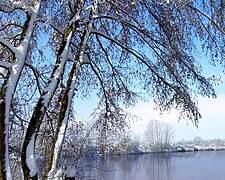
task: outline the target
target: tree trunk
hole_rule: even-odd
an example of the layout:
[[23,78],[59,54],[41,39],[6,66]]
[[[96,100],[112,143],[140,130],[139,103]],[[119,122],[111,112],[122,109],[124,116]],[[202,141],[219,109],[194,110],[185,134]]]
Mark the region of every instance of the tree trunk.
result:
[[[74,14],[70,17],[72,17],[64,32],[64,33],[60,47],[58,51],[56,64],[52,74],[50,80],[47,85],[38,101],[28,127],[23,145],[22,153],[21,158],[23,170],[25,175],[24,179],[29,179],[29,175],[33,167],[37,167],[35,159],[35,150],[36,134],[40,127],[42,120],[50,102],[55,92],[58,85],[63,74],[65,65],[68,59],[69,47],[70,44],[72,39],[73,34],[77,27],[78,27],[79,15],[82,9],[81,7],[83,6],[83,1],[78,2],[80,3],[75,4]],[[38,171],[31,173],[36,176],[37,172]],[[27,162],[29,162],[32,161],[31,165]]]
[[74,63],[70,73],[69,79],[68,79],[64,97],[62,103],[62,104],[59,115],[57,127],[55,134],[48,157],[48,159],[45,170],[45,174],[43,179],[54,179],[54,174],[56,173],[58,160],[60,155],[61,149],[64,139],[69,117],[69,113],[71,105],[72,98],[75,90],[75,83],[78,72],[80,68],[80,64],[78,63]]
[[8,73],[7,79],[5,79],[4,83],[1,89],[0,96],[0,120],[1,118],[0,127],[0,149],[1,147],[0,156],[1,160],[0,161],[0,178],[1,180],[8,179],[6,180],[11,180],[12,178],[10,167],[9,154],[9,126],[10,118],[9,120],[10,112],[10,108],[11,104],[16,88],[18,82],[25,63],[30,43],[31,39],[33,35],[34,28],[34,24],[36,20],[39,10],[40,6],[40,2],[33,7],[33,12],[32,10],[30,14],[27,14],[27,20],[25,25],[24,26],[23,32],[24,36],[20,44],[17,48],[13,46],[9,43],[5,41],[5,44],[10,50],[13,54],[15,58],[15,61],[10,69]]
[[[5,101],[1,100],[0,105],[0,151],[1,149],[0,154],[0,178],[1,180],[5,180],[6,178],[6,168],[4,167],[7,167],[6,162],[6,158],[9,158],[4,156],[9,154],[8,153],[7,151],[6,153],[7,147],[6,149],[7,143],[5,143],[5,140],[9,138],[6,138],[6,132],[5,134],[6,129],[5,120],[4,122],[5,116]],[[2,100],[2,97],[1,98]]]
[[74,62],[68,79],[64,97],[62,103],[62,104],[59,115],[56,133],[49,153],[44,175],[44,179],[50,179],[54,178],[54,174],[56,173],[58,160],[60,155],[61,149],[64,139],[68,122],[69,117],[69,113],[71,106],[72,98],[74,94],[75,88],[76,79],[80,68],[83,64],[87,63],[84,59],[84,53],[87,42],[88,39],[92,28],[92,20],[87,27],[85,31],[81,40],[80,47],[77,53],[75,58],[75,62]]
[[38,101],[30,121],[28,126],[23,145],[21,157],[22,167],[24,174],[24,179],[27,180],[35,178],[37,175],[38,171],[35,158],[35,148],[36,134],[39,129],[46,110],[57,88],[60,81],[61,77],[63,74],[65,65],[68,59],[69,45],[70,44],[73,33],[71,30],[69,33],[64,35],[61,45],[60,49],[62,50],[60,54],[58,54],[56,64],[52,74],[50,80],[47,85]]

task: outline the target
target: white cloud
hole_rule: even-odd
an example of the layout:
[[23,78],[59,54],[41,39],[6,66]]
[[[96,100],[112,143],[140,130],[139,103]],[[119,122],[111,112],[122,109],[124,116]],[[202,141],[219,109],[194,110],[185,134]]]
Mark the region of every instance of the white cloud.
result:
[[[225,138],[224,130],[225,126],[225,109],[224,111],[225,103],[225,95],[218,95],[217,99],[207,98],[199,98],[198,101],[199,105],[199,109],[202,115],[202,119],[200,119],[198,130],[191,122],[186,121],[184,120],[178,123],[179,116],[179,112],[175,110],[171,110],[170,112],[166,112],[162,115],[160,115],[160,111],[154,109],[155,106],[153,102],[141,102],[137,104],[134,108],[130,108],[129,111],[134,114],[141,118],[141,120],[131,124],[132,130],[135,134],[137,134],[142,137],[148,122],[153,119],[157,119],[162,120],[172,125],[176,132],[177,137],[176,138],[177,140],[182,139],[192,139],[196,136],[199,136],[205,139],[216,138]],[[187,127],[187,122],[189,123]]]
[[204,98],[199,98],[199,105],[200,113],[201,111],[203,118],[201,119],[206,120],[210,120],[212,118],[225,118],[225,95],[218,95],[218,97],[214,99]]

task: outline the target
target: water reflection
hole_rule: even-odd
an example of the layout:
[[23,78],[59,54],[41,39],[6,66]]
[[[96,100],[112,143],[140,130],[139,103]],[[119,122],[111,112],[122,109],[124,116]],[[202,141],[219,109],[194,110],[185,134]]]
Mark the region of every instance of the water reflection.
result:
[[107,162],[105,159],[100,160],[98,173],[97,176],[99,180],[115,180],[119,179],[126,180],[139,179],[164,180],[170,180],[171,178],[172,165],[171,164],[171,157],[169,154],[165,153],[153,153],[155,154],[135,155],[127,155],[110,157],[109,156]]
[[[103,157],[90,157],[83,159],[82,166],[80,166],[80,176],[82,180],[89,180],[93,179],[102,180],[214,180],[212,179],[220,180],[224,180],[225,174],[225,151],[212,151],[208,152],[203,152],[169,153],[157,153],[138,155],[126,155]],[[77,168],[78,171],[78,165]]]
[[133,173],[141,170],[140,164],[139,160],[140,156],[128,155],[124,155],[126,156],[118,156],[108,157],[108,159],[106,162],[105,159],[101,159],[99,165],[101,166],[99,166],[102,171],[97,171],[98,173],[97,175],[98,179],[110,179],[108,180],[114,179],[118,179],[118,176],[124,180],[129,179],[133,176]]
[[159,153],[155,154],[151,154],[147,156],[146,157],[143,161],[144,166],[146,174],[148,177],[148,179],[161,180],[171,180],[171,172],[173,167],[171,163],[171,156],[167,153]]

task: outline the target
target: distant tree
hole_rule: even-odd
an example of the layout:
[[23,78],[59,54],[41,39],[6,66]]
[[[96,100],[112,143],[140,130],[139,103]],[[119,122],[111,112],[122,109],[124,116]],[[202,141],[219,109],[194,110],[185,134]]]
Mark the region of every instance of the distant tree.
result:
[[140,148],[139,150],[141,142],[141,141],[139,136],[135,135],[136,136],[133,136],[132,148],[132,152],[136,153],[140,152]]
[[123,135],[122,133],[116,145],[117,153],[120,153],[118,154],[123,153],[121,154],[126,153],[132,153],[133,147],[132,148],[133,142],[133,140],[131,135],[130,132],[128,132],[124,131]]
[[127,136],[128,132],[124,131],[129,127],[128,121],[133,121],[136,117],[131,115],[131,114],[126,112],[120,108],[115,108],[114,110],[112,109],[110,113],[110,116],[106,118],[106,111],[105,109],[96,111],[92,117],[94,118],[94,129],[98,131],[97,134],[96,132],[98,141],[97,145],[101,154],[104,154],[105,152],[110,153],[116,153],[113,151],[116,151],[118,144],[124,136]]
[[194,137],[193,141],[195,145],[200,145],[203,141],[204,140],[200,137],[196,136],[197,137]]
[[151,120],[148,124],[144,133],[144,145],[146,149],[152,151],[157,152],[162,151],[166,149],[170,148],[172,142],[174,137],[174,131],[170,125],[162,121],[158,120]]

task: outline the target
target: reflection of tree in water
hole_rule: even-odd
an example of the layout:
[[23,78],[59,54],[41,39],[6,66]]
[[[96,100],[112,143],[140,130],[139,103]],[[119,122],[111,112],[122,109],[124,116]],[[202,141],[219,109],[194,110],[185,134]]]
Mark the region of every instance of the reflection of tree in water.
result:
[[[138,155],[128,155],[111,157],[106,161],[102,161],[104,162],[98,170],[98,174],[97,179],[103,180],[104,179],[111,180],[118,179],[115,177],[118,177],[123,180],[131,180],[136,179],[138,173],[140,175],[141,170],[146,172],[142,172],[147,175],[147,179],[154,180],[168,180],[172,179],[172,175],[171,171],[172,171],[171,159],[170,154],[166,153],[152,153],[154,154]],[[146,177],[145,174],[144,177]]]
[[97,179],[103,180],[104,179],[111,180],[118,179],[115,177],[118,177],[123,180],[131,180],[136,179],[137,174],[140,174],[141,171],[145,171],[144,174],[148,175],[147,179],[154,180],[168,180],[172,179],[171,176],[172,167],[170,158],[171,160],[170,154],[166,153],[152,153],[154,154],[138,155],[129,155],[119,156],[109,157],[107,161],[105,159],[98,162]]
[[170,154],[166,153],[154,153],[144,156],[142,163],[144,164],[143,166],[145,169],[147,175],[148,173],[148,179],[152,180],[168,180],[172,179],[171,175],[172,175],[171,171],[172,171],[171,159]]
[[216,159],[220,160],[225,158],[225,151],[224,150],[222,151],[216,151],[213,153],[214,157],[214,159]]
[[133,175],[132,171],[133,172],[137,172],[140,167],[139,160],[138,162],[139,156],[137,155],[127,155],[129,156],[121,157],[118,163],[119,168],[122,170],[121,173],[121,178],[125,180],[127,179],[131,179],[130,177],[134,176]]
[[67,157],[63,160],[62,160],[65,167],[70,167],[70,168],[75,170],[76,172],[76,177],[80,180],[96,180],[100,179],[97,177],[102,177],[102,179],[108,179],[109,176],[108,175],[112,176],[113,175],[113,171],[112,167],[110,170],[109,168],[113,162],[108,160],[110,158],[106,156],[105,157],[101,157],[94,155],[84,155],[77,159],[76,157],[70,156]]
[[[168,153],[155,153],[140,155],[129,155],[107,156],[102,157],[94,156],[87,156],[83,157],[77,162],[76,166],[76,170],[78,177],[82,180],[130,180],[174,180],[177,169],[177,165],[181,167],[182,172],[186,166],[195,165],[192,163],[200,164],[206,162],[212,162],[217,159],[220,160],[225,158],[225,151],[208,151],[206,152],[202,152]],[[69,161],[74,161],[71,157]],[[213,161],[208,161],[209,159],[213,159]],[[198,163],[198,159],[200,159],[199,163]],[[187,164],[187,160],[189,160]]]
[[96,176],[97,178],[95,179],[107,179],[111,178],[114,179],[115,173],[118,169],[114,168],[116,167],[115,162],[116,164],[116,161],[107,156],[102,156],[104,157],[100,157],[98,161],[98,166],[96,168],[96,174],[97,172]]
[[96,179],[96,169],[98,162],[98,157],[94,156],[83,156],[77,159],[77,158],[72,156],[70,157],[65,158],[64,162],[64,166],[67,167],[69,167],[75,170],[76,172],[76,177],[80,180],[92,180]]
[[223,150],[221,151],[207,151],[198,153],[200,157],[200,154],[202,158],[203,157],[209,159],[209,158],[215,160],[220,160],[225,158],[225,151]]
[[111,179],[113,180],[117,176],[124,180],[130,179],[134,176],[136,172],[140,170],[139,156],[137,155],[119,155],[117,156],[109,157],[107,161],[105,161],[105,159],[99,162],[98,167],[98,174],[97,179],[105,180],[106,178],[107,180]]

